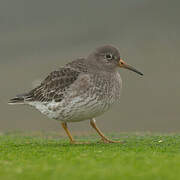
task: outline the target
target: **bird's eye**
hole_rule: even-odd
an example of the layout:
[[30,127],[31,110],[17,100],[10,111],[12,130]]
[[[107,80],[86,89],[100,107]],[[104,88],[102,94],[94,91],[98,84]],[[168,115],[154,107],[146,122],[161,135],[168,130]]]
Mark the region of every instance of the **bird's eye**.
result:
[[105,54],[105,59],[110,60],[114,59],[113,58],[113,55],[111,54]]

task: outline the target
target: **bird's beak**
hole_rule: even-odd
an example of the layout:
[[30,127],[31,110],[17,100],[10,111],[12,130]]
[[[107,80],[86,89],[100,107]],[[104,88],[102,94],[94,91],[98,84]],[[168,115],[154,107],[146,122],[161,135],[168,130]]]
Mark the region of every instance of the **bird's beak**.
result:
[[121,59],[119,61],[119,67],[131,70],[131,71],[135,72],[140,75],[142,76],[144,74],[142,73],[141,72],[137,70],[133,67],[127,64]]

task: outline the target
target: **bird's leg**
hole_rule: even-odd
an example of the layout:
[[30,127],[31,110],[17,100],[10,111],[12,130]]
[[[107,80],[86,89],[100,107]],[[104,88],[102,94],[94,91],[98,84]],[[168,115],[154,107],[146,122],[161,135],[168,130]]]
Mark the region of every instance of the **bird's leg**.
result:
[[90,120],[90,124],[97,132],[101,137],[103,142],[106,143],[121,143],[121,141],[115,141],[111,140],[104,136],[104,135],[96,125],[96,123],[94,122],[96,122],[94,118]]
[[74,143],[75,142],[74,139],[71,134],[67,126],[67,123],[66,122],[62,122],[61,124],[63,128],[68,136],[70,140],[70,143]]
[[68,136],[70,140],[70,143],[73,144],[88,144],[90,143],[84,142],[76,142],[72,136],[67,126],[67,123],[66,122],[62,122],[61,124],[63,128]]

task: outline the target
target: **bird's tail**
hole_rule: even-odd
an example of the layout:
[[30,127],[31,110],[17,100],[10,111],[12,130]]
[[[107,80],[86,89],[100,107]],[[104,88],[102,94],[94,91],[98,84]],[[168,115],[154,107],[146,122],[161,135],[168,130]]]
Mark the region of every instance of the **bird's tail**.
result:
[[8,104],[14,105],[15,104],[24,104],[25,100],[27,96],[27,94],[23,94],[19,95],[15,95],[17,96],[9,100]]

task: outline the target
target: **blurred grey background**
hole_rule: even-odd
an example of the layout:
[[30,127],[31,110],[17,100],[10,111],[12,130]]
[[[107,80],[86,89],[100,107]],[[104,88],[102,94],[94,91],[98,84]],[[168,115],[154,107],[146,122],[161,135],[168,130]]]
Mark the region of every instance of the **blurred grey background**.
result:
[[[145,74],[143,78],[132,72],[125,70],[119,70],[123,79],[123,92],[121,98],[121,103],[117,105],[110,111],[98,118],[98,124],[105,132],[136,131],[175,132],[180,131],[180,21],[180,1],[176,0],[112,0],[88,1],[80,0],[72,1],[54,0],[50,1],[42,0],[33,0],[29,1],[21,0],[1,0],[0,3],[0,105],[0,131],[16,130],[35,131],[43,130],[46,131],[63,131],[60,126],[59,122],[46,118],[37,111],[30,107],[24,106],[13,106],[7,105],[8,99],[16,95],[30,90],[36,82],[44,78],[52,71],[79,56],[85,56],[97,46],[107,44],[112,44],[116,46],[120,49],[121,55],[128,63],[134,66]],[[89,132],[93,132],[90,128],[88,121],[84,122],[76,123],[70,125],[73,131]]]

